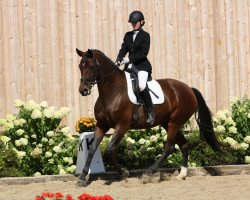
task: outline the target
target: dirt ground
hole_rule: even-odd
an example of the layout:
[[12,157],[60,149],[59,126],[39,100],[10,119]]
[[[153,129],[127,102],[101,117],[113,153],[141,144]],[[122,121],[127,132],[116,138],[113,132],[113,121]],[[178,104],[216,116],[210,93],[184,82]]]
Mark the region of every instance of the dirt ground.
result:
[[54,181],[43,183],[33,183],[25,185],[0,185],[0,200],[34,200],[37,195],[41,195],[43,191],[54,192],[61,192],[65,194],[69,193],[77,200],[77,196],[83,193],[87,193],[93,195],[103,195],[107,194],[111,196],[116,200],[153,200],[157,199],[176,200],[234,200],[245,200],[250,199],[250,175],[210,176],[199,176],[187,177],[187,180],[178,181],[172,178],[161,182],[155,180],[151,183],[143,184],[141,179],[135,178],[130,178],[126,180],[109,182],[102,180],[97,180],[92,182],[86,187],[80,188],[76,186],[76,181],[70,181],[66,182],[58,181]]

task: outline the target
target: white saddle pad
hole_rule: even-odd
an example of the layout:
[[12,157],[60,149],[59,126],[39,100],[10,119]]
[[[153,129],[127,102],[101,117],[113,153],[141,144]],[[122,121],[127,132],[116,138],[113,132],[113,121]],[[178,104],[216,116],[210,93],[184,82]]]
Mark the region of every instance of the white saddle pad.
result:
[[[163,92],[158,82],[154,80],[147,82],[148,86],[159,98],[158,98],[150,91],[149,91],[153,104],[162,104],[164,101],[164,97]],[[127,82],[128,90],[128,94],[130,101],[134,104],[138,104],[137,99],[133,91],[132,86],[130,75],[130,73],[126,72],[125,73]]]

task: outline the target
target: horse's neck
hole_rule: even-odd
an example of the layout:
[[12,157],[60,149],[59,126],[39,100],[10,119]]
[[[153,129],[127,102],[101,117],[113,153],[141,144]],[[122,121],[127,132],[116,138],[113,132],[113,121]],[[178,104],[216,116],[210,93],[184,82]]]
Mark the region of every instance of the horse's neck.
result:
[[121,88],[125,86],[125,78],[124,73],[115,66],[113,62],[100,52],[96,52],[96,57],[98,61],[100,66],[99,71],[100,69],[99,78],[99,83],[96,85],[98,85],[99,97],[104,99],[108,99],[109,100],[115,97],[119,91],[119,88]]

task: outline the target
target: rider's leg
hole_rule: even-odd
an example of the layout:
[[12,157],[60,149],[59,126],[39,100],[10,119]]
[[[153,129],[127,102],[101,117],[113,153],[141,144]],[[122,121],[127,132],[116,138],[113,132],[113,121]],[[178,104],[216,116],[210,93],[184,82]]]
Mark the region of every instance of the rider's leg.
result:
[[147,117],[147,123],[153,124],[155,120],[155,116],[153,108],[153,105],[150,94],[149,93],[148,88],[146,88],[146,84],[148,79],[148,72],[144,71],[140,71],[138,72],[139,86],[140,92],[143,99],[145,103],[145,105],[147,112],[148,116]]

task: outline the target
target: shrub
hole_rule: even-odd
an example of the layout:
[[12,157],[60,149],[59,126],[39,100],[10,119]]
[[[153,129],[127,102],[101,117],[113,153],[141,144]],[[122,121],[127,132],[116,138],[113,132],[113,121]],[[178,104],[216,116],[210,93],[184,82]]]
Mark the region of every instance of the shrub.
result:
[[0,126],[3,126],[5,130],[0,139],[5,142],[9,149],[11,149],[16,152],[20,168],[25,175],[27,176],[43,174],[58,174],[73,173],[75,169],[75,166],[73,162],[73,158],[78,140],[73,137],[70,133],[69,127],[60,127],[59,125],[62,119],[69,114],[69,108],[64,107],[57,111],[56,111],[54,107],[49,107],[45,101],[40,104],[37,104],[32,100],[26,103],[16,99],[16,106],[19,110],[18,114],[14,115],[7,115],[6,119],[0,119]]
[[23,173],[19,171],[20,166],[17,157],[16,152],[11,149],[6,148],[5,144],[1,141],[0,142],[0,177],[15,177],[24,176],[24,174]]

